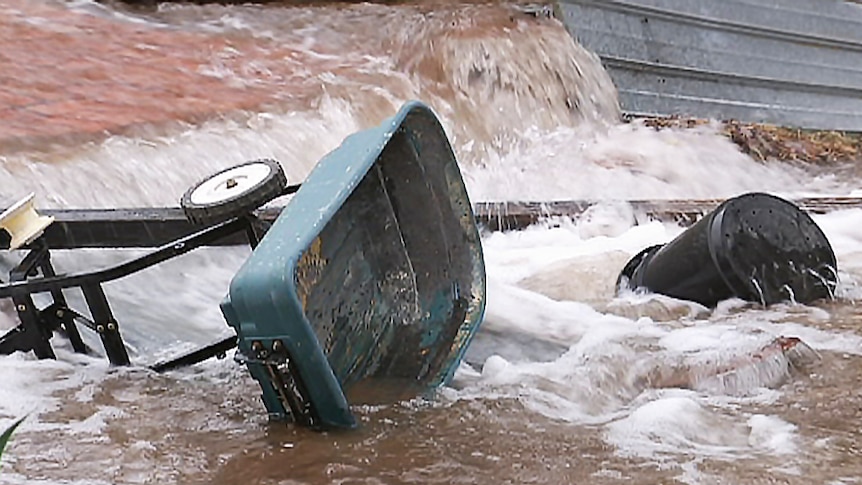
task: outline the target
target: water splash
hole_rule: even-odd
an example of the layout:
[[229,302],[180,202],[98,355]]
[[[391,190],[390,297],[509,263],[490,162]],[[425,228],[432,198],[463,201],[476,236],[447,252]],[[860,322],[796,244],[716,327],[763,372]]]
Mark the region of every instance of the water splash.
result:
[[793,304],[797,304],[794,291],[793,290],[790,286],[789,284],[786,284],[782,286],[782,288],[788,295],[789,301]]
[[[612,296],[617,270],[637,248],[670,240],[682,229],[653,222],[609,234],[602,230],[590,235],[571,224],[548,225],[513,234],[485,234],[490,291],[485,332],[521,352],[504,365],[489,358],[486,379],[459,391],[476,399],[437,410],[414,411],[390,428],[375,425],[391,417],[385,410],[365,415],[367,426],[356,438],[299,435],[259,420],[258,390],[241,369],[216,362],[177,376],[128,375],[105,370],[65,394],[98,394],[96,400],[146,403],[115,419],[124,437],[100,436],[102,443],[83,443],[57,423],[91,412],[76,406],[59,408],[21,448],[21,463],[37,463],[61,443],[66,468],[33,471],[48,480],[69,474],[98,480],[110,466],[119,481],[206,481],[226,456],[247,474],[265,468],[255,459],[235,452],[250,444],[266,455],[286,441],[299,441],[303,450],[287,459],[276,451],[273,472],[319,481],[321,470],[340,469],[349,479],[369,479],[400,470],[405,442],[418,435],[429,437],[415,446],[422,454],[445,453],[426,468],[443,480],[464,477],[463,465],[450,475],[440,474],[439,463],[465,465],[472,451],[504,456],[555,443],[561,445],[532,462],[568,454],[621,469],[637,483],[651,466],[617,457],[639,445],[670,468],[680,461],[716,456],[735,460],[745,478],[764,470],[774,439],[787,436],[786,423],[750,418],[751,411],[786,413],[789,407],[774,404],[776,393],[745,395],[787,376],[780,357],[792,363],[807,356],[801,347],[767,355],[761,371],[744,366],[710,375],[705,366],[741,356],[733,347],[750,348],[748,337],[781,334],[798,318],[795,328],[818,336],[814,344],[831,352],[858,352],[858,340],[812,329],[818,321],[781,309],[769,312],[740,304],[726,313],[653,297],[662,310],[652,310],[643,295]],[[615,105],[605,96],[613,87],[570,84],[579,76],[599,81],[604,75],[572,45],[556,20],[517,20],[510,38],[508,11],[496,4],[453,7],[357,5],[301,7],[284,11],[248,6],[202,6],[170,3],[155,13],[166,26],[200,28],[271,39],[297,47],[309,70],[293,81],[309,85],[309,96],[287,97],[270,111],[142,138],[117,138],[67,151],[59,158],[29,155],[4,159],[0,171],[8,191],[35,189],[53,206],[103,207],[176,204],[176,198],[196,179],[226,165],[265,155],[283,160],[292,181],[301,181],[313,163],[350,133],[386,118],[407,97],[423,97],[440,113],[463,167],[473,200],[496,200],[501,216],[508,216],[508,201],[584,198],[607,199],[731,196],[745,190],[804,191],[843,189],[859,184],[827,185],[797,166],[756,164],[711,129],[657,131],[635,124],[603,125],[601,109],[613,116]],[[173,350],[185,342],[226,329],[216,306],[231,276],[247,254],[222,249],[206,253],[186,265],[154,268],[152,275],[119,283],[110,290],[123,322],[131,321],[129,340]],[[26,361],[28,384],[2,401],[41,402],[54,388],[41,363]],[[134,450],[123,456],[110,455],[117,440],[160,440],[172,436],[154,455]],[[643,373],[661,366],[684,371],[681,380],[644,385]],[[219,74],[244,82],[264,82],[249,76],[272,66],[247,64],[248,70],[225,64]],[[57,265],[82,269],[112,259],[90,254],[67,254]],[[368,449],[388,447],[396,465],[369,461]],[[571,436],[592,433],[598,428],[607,442],[572,443]],[[177,470],[176,456],[190,456],[203,471]],[[451,443],[471,428],[465,454],[451,452]],[[74,375],[73,356],[61,352],[63,372]],[[524,422],[530,425],[517,441],[502,439]],[[0,364],[7,374],[16,374],[16,356]],[[621,301],[637,308],[614,314],[611,305]],[[510,56],[529,73],[506,71]],[[426,425],[430,417],[451,428],[447,433]],[[574,483],[567,475],[552,475],[547,482]],[[564,430],[551,440],[539,427]],[[335,460],[326,458],[333,447],[347,450]],[[843,226],[861,227],[857,219],[842,219]],[[542,49],[560,51],[541,58]],[[554,269],[554,278],[536,278]],[[94,467],[92,451],[102,454]],[[439,57],[423,51],[435,47]]]
[[[830,300],[835,300],[835,293],[834,293],[836,285],[835,282],[827,280],[823,275],[811,268],[807,268],[807,273],[813,276],[818,279],[827,291],[829,296]],[[837,279],[837,273],[836,276]]]
[[756,291],[759,296],[761,304],[762,304],[765,308],[766,304],[765,296],[759,281],[755,278],[753,276],[750,280]]

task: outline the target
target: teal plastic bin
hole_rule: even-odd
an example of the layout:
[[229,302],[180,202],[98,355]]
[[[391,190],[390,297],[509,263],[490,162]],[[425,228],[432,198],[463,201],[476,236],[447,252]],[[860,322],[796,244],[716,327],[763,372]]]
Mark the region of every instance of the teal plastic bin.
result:
[[428,107],[412,101],[379,127],[354,134],[320,161],[230,284],[229,294],[220,306],[228,323],[238,333],[238,356],[261,386],[264,404],[271,416],[292,419],[301,424],[318,428],[350,428],[356,425],[349,403],[387,402],[416,396],[449,381],[482,319],[485,302],[485,273],[479,235],[459,168],[442,126]]

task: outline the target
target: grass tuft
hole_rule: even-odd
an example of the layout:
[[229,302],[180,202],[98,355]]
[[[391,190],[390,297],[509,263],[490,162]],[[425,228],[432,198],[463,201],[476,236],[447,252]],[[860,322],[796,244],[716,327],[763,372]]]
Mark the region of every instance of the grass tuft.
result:
[[19,419],[10,425],[0,436],[0,459],[2,459],[3,453],[7,444],[16,428],[25,420],[26,416]]

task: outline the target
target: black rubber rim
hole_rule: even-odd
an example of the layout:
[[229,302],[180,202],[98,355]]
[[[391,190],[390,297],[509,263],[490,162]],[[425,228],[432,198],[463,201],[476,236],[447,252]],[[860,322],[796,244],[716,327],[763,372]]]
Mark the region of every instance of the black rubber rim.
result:
[[633,290],[643,285],[642,276],[639,270],[651,259],[654,254],[664,246],[664,244],[658,244],[643,249],[629,260],[619,274],[616,283],[616,291],[619,292],[622,288],[623,281],[627,282],[627,287]]

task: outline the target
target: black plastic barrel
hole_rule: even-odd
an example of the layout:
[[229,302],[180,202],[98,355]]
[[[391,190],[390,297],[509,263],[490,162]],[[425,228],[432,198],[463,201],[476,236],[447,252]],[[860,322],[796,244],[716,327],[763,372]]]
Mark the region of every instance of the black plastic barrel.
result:
[[710,307],[727,298],[736,297],[766,305],[782,301],[808,302],[833,295],[837,282],[837,267],[834,253],[826,237],[810,216],[788,201],[763,193],[749,193],[726,201],[668,244],[646,248],[627,263],[618,278],[618,287],[643,288],[656,293],[697,302]]

